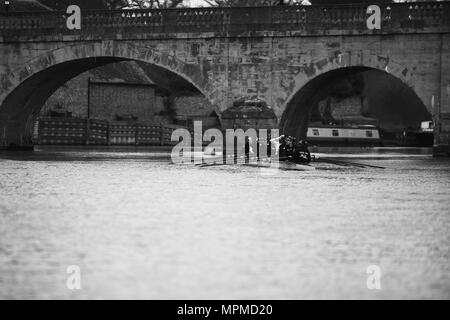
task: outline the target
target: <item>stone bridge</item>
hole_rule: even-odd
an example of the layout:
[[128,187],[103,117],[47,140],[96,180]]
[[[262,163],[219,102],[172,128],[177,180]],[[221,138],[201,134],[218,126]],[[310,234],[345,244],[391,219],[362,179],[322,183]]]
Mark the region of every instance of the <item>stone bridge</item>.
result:
[[33,119],[50,95],[68,80],[92,68],[119,61],[136,60],[151,64],[156,72],[160,70],[169,71],[180,76],[191,83],[211,101],[219,115],[241,97],[256,95],[266,100],[278,116],[281,130],[286,133],[305,136],[309,111],[305,106],[315,99],[317,92],[325,91],[330,81],[338,81],[342,75],[365,70],[377,70],[404,83],[423,103],[436,121],[436,153],[449,152],[450,139],[450,3],[446,2],[381,5],[381,30],[368,30],[366,23],[368,17],[367,6],[288,6],[244,8],[201,8],[158,10],[82,11],[81,30],[67,30],[65,12],[0,13],[0,145],[26,145],[29,140]]

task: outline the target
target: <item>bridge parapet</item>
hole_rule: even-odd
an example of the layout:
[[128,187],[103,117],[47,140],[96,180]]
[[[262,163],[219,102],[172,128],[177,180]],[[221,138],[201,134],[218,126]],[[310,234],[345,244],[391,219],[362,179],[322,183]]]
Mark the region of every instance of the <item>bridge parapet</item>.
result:
[[102,11],[96,10],[82,11],[82,30],[67,30],[65,21],[67,13],[55,11],[47,12],[14,12],[9,14],[1,13],[0,18],[0,34],[4,41],[11,38],[36,34],[47,35],[69,35],[88,34],[92,36],[114,33],[126,34],[175,33],[192,33],[215,32],[236,35],[249,32],[264,31],[295,32],[302,35],[365,34],[375,34],[419,32],[448,32],[450,28],[450,2],[400,3],[380,5],[382,18],[382,30],[367,30],[366,21],[368,17],[366,5],[352,6],[283,6],[261,7],[205,8],[192,8],[157,10],[114,10]]

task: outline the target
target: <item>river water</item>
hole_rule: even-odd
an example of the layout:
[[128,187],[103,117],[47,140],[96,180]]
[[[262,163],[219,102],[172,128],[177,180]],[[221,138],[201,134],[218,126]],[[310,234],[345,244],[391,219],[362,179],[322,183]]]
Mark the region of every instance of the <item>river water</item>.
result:
[[[267,174],[256,168],[233,166],[204,168],[171,165],[165,153],[131,150],[43,150],[32,153],[0,153],[0,298],[21,299],[298,299],[361,299],[450,298],[450,161],[433,159],[425,152],[386,150],[333,156],[351,157],[353,161],[385,167],[387,169],[336,167],[308,172],[281,171]],[[81,269],[81,290],[69,290],[66,283],[69,276],[67,268],[74,265]],[[381,290],[368,290],[368,266],[378,266]]]

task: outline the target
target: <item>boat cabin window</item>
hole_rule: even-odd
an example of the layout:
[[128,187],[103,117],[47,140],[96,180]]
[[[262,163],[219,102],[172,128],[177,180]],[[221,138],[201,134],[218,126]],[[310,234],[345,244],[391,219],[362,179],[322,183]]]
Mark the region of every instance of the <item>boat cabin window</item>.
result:
[[319,130],[320,129],[313,129],[313,135],[315,136],[319,136],[320,135]]
[[373,132],[368,130],[367,132],[366,130],[366,137],[371,138],[373,137]]
[[339,136],[339,130],[335,129],[333,130],[332,131],[332,136],[337,137]]

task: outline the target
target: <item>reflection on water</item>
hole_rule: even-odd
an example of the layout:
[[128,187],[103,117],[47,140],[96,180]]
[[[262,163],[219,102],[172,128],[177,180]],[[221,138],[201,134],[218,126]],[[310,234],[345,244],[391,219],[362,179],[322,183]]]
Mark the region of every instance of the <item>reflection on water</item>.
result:
[[[261,175],[259,169],[233,166],[202,168],[172,165],[163,149],[151,155],[143,150],[63,150],[28,153],[0,153],[0,298],[90,298],[242,299],[363,298],[450,298],[450,218],[448,210],[450,202],[450,162],[433,159],[424,151],[406,156],[404,152],[384,151],[358,158],[358,162],[385,166],[385,170],[348,167],[310,172],[281,171],[271,176]],[[71,265],[81,266],[83,290],[71,291],[66,288],[67,268]],[[366,285],[368,265],[379,265],[382,272],[382,291],[369,291]],[[349,151],[343,157],[354,157]]]

